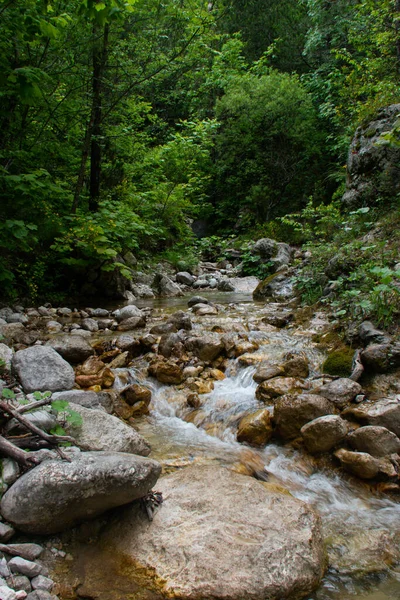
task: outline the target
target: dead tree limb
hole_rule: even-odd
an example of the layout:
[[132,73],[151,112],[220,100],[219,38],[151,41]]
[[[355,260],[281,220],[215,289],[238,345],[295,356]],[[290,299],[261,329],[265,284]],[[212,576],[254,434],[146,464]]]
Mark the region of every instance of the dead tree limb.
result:
[[0,452],[13,459],[24,467],[29,468],[38,464],[40,461],[29,453],[19,448],[2,436],[0,434]]

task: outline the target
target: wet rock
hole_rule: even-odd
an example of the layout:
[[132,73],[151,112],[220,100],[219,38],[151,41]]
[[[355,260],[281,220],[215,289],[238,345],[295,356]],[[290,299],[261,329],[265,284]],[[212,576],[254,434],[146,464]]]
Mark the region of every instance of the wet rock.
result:
[[303,425],[319,417],[327,415],[331,415],[335,413],[334,405],[324,397],[318,395],[308,394],[282,396],[276,400],[274,411],[274,418],[279,434],[286,439],[291,439],[298,436]]
[[356,396],[362,392],[362,388],[360,384],[348,378],[339,378],[325,385],[318,390],[319,395],[323,396],[329,400],[339,408],[344,408],[349,402],[353,401]]
[[127,403],[131,406],[139,402],[145,402],[148,406],[150,403],[152,395],[150,389],[138,384],[134,384],[124,389],[122,394]]
[[214,388],[214,382],[211,380],[196,379],[196,380],[190,383],[188,387],[193,391],[198,394],[207,394],[211,392]]
[[91,333],[96,332],[99,330],[98,324],[96,320],[91,318],[86,318],[81,321],[81,328],[85,330],[91,332]]
[[287,326],[293,318],[293,313],[276,313],[274,314],[267,315],[262,318],[262,322],[266,324],[271,325],[278,328],[283,328]]
[[178,331],[182,329],[188,331],[192,329],[192,324],[190,316],[187,312],[181,311],[177,311],[168,318],[167,323],[171,323],[175,326]]
[[174,283],[170,278],[165,275],[159,273],[155,276],[152,287],[156,290],[157,294],[161,296],[171,297],[182,296],[183,294],[181,289],[178,284]]
[[218,315],[218,311],[217,307],[209,305],[198,304],[194,306],[193,305],[193,310],[197,316]]
[[199,296],[194,296],[188,300],[188,307],[191,307],[197,304],[210,304],[210,301],[206,298]]
[[128,319],[133,318],[142,318],[144,315],[142,311],[134,304],[129,305],[125,306],[118,310],[114,311],[113,315],[119,324],[120,323]]
[[400,437],[400,395],[395,396],[397,397],[391,398],[383,399],[373,404],[368,404],[364,403],[356,407],[352,407],[347,409],[343,412],[343,416],[347,417],[354,418],[364,424],[380,426],[385,427]]
[[[117,347],[124,352],[126,351],[130,352],[130,354],[135,356],[140,354],[141,342],[136,338],[131,335],[127,334],[122,334],[124,335],[119,336],[116,342]],[[155,343],[155,341],[151,343]]]
[[231,292],[235,291],[235,287],[233,283],[227,278],[222,278],[218,283],[218,290],[226,292]]
[[237,435],[237,442],[246,443],[251,446],[262,447],[266,445],[271,438],[273,430],[270,412],[266,409],[261,409],[252,414],[247,415],[240,420]]
[[237,600],[245,598],[257,600],[305,597],[318,586],[324,571],[325,562],[320,520],[310,507],[289,495],[270,490],[258,481],[219,467],[206,466],[202,467],[189,467],[162,478],[157,485],[165,500],[161,509],[156,512],[152,526],[145,522],[139,507],[132,505],[123,512],[118,522],[113,523],[100,540],[111,552],[115,552],[154,571],[154,576],[163,581],[163,594],[178,595],[181,600],[212,598],[216,600]]
[[88,309],[88,312],[89,316],[95,317],[98,318],[107,318],[109,315],[109,311],[105,309],[101,308],[97,308],[95,309]]
[[224,349],[224,345],[219,336],[214,336],[210,334],[200,337],[191,337],[186,339],[184,345],[186,350],[191,352],[200,358],[200,360],[207,362],[211,362],[217,358],[221,354]]
[[143,496],[153,487],[161,471],[160,465],[154,461],[129,454],[104,452],[86,452],[70,463],[54,460],[45,461],[24,475],[10,488],[1,501],[1,513],[20,530],[28,533],[45,534],[58,532],[72,526],[85,519],[94,517],[111,508],[125,504]]
[[166,358],[170,358],[172,354],[178,357],[182,354],[183,350],[183,341],[184,337],[182,336],[181,332],[177,333],[172,333],[166,334],[162,336],[158,348],[158,353]]
[[267,298],[271,298],[278,301],[282,301],[287,300],[293,297],[294,291],[292,279],[284,273],[278,272],[268,277],[258,284],[257,288],[254,290],[253,295],[254,300],[263,300]]
[[12,365],[20,380],[25,392],[42,391],[56,391],[72,389],[75,381],[73,368],[51,347],[43,346],[34,346],[19,351],[14,355]]
[[298,379],[291,377],[273,377],[275,378],[263,381],[258,387],[256,391],[256,398],[264,402],[269,403],[274,399],[287,394],[301,393],[305,387],[304,382]]
[[187,404],[189,407],[197,409],[198,408],[201,406],[201,401],[198,394],[196,393],[192,393],[187,396]]
[[237,358],[242,355],[247,353],[251,353],[254,352],[259,349],[259,344],[253,341],[243,340],[241,341],[240,341],[235,344],[234,353],[235,357]]
[[67,422],[64,425],[66,432],[73,437],[81,448],[92,451],[99,451],[120,452],[136,454],[143,456],[148,456],[150,452],[150,446],[144,438],[131,427],[127,425],[117,418],[102,411],[94,409],[88,409],[78,405],[71,403],[70,408],[81,415],[82,419],[82,425],[74,425]]
[[283,375],[284,373],[283,367],[278,365],[265,365],[261,364],[257,369],[255,374],[253,376],[254,382],[261,383],[270,379]]
[[119,323],[118,328],[117,326],[118,331],[129,331],[138,328],[144,327],[145,323],[146,323],[146,319],[145,315],[141,315],[143,316],[136,316],[128,318]]
[[94,354],[94,350],[86,339],[79,336],[72,336],[64,335],[46,343],[59,353],[64,359],[73,364],[77,364],[85,361],[90,356]]
[[362,341],[365,345],[374,344],[384,344],[390,342],[390,337],[383,331],[379,330],[374,326],[372,322],[368,321],[364,321],[359,328],[359,336]]
[[286,377],[305,378],[309,376],[309,367],[308,362],[306,357],[300,356],[295,356],[288,360],[281,365],[282,368]]
[[383,457],[387,455],[396,454],[400,452],[400,440],[395,434],[384,427],[378,426],[366,426],[358,429],[350,434],[347,439],[352,448],[360,452],[366,452],[375,457]]
[[149,374],[155,378],[162,383],[174,384],[178,384],[182,383],[183,379],[183,371],[181,367],[177,364],[170,361],[165,362],[158,362],[150,365],[149,370]]
[[350,473],[362,479],[372,479],[380,475],[391,477],[395,477],[397,474],[395,469],[391,462],[384,458],[376,458],[367,453],[361,452],[353,452],[345,449],[341,449],[335,452],[335,456],[339,459],[343,468]]
[[190,273],[186,272],[178,272],[176,275],[176,281],[184,285],[190,286],[194,283],[195,279]]
[[303,438],[307,450],[312,453],[320,453],[329,451],[345,438],[348,432],[348,423],[339,416],[333,415],[325,415],[307,423],[301,428],[300,432]]
[[393,368],[400,366],[400,344],[371,344],[361,352],[361,360],[366,369],[380,373],[384,373]]
[[175,324],[174,323],[170,323],[164,322],[166,323],[160,323],[153,326],[150,330],[150,334],[155,335],[165,335],[171,333],[175,333],[177,332],[177,328]]

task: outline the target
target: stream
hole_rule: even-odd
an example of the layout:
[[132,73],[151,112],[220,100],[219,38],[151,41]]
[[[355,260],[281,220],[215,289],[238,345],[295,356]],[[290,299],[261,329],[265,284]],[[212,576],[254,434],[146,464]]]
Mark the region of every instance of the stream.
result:
[[[215,381],[213,391],[201,395],[201,408],[193,409],[186,405],[186,393],[175,386],[159,384],[155,379],[142,377],[140,366],[131,368],[132,378],[152,388],[151,414],[138,419],[136,428],[152,445],[151,457],[159,461],[167,473],[194,463],[201,464],[217,463],[243,472],[247,465],[255,465],[264,472],[267,479],[289,490],[292,495],[312,505],[322,517],[324,534],[329,558],[329,568],[320,588],[307,600],[398,600],[400,593],[399,541],[400,537],[400,505],[374,492],[369,485],[322,464],[289,445],[268,444],[263,450],[252,449],[236,441],[237,422],[244,413],[266,406],[255,398],[256,384],[253,379],[258,357],[278,363],[289,352],[304,353],[308,358],[311,376],[317,376],[325,355],[311,339],[315,329],[307,329],[294,325],[278,330],[262,323],[261,318],[278,307],[273,304],[254,303],[250,295],[213,293],[206,297],[225,306],[217,316],[192,317],[194,333],[208,332],[219,327],[226,331],[240,331],[244,325],[249,339],[259,343],[259,349],[250,355],[249,365],[242,358],[230,359],[223,381]],[[160,319],[177,310],[187,310],[187,297],[153,302],[153,316]]]

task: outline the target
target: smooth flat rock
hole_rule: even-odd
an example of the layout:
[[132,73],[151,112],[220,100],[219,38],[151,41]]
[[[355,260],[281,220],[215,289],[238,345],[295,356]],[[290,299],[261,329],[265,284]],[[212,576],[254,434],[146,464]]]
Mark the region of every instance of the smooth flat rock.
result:
[[153,486],[157,480],[161,470],[160,465],[155,461],[130,454],[105,452],[89,452],[81,454],[70,463],[58,460],[45,461],[22,476],[4,495],[1,502],[1,514],[20,530],[28,533],[45,534],[55,533],[75,525],[83,520],[97,516],[107,510],[130,502],[145,495]]
[[324,573],[325,561],[320,519],[310,507],[290,495],[277,492],[257,480],[214,466],[193,466],[162,478],[157,485],[157,490],[162,492],[164,500],[151,523],[145,520],[139,507],[134,505],[126,509],[101,537],[100,543],[105,544],[109,552],[115,552],[154,571],[154,576],[162,579],[164,596],[188,600],[275,600],[303,598],[317,587]]
[[75,380],[74,371],[71,365],[60,356],[53,348],[45,346],[33,346],[26,349],[18,351],[13,358],[12,365],[20,380],[25,392],[29,393],[35,391],[52,391],[68,390],[74,387]]
[[122,422],[120,419],[101,410],[87,408],[70,402],[70,408],[80,414],[83,420],[82,425],[74,426],[67,423],[65,427],[66,432],[74,437],[78,444],[87,450],[131,453],[143,456],[148,456],[151,450],[149,445],[146,441],[136,430]]

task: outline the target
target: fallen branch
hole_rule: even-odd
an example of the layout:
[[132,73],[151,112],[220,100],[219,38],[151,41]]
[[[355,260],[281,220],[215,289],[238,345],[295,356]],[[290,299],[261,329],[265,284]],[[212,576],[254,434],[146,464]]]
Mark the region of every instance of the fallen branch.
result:
[[22,414],[31,410],[51,403],[54,400],[50,397],[46,398],[39,401],[35,401],[25,405],[21,405],[21,406],[15,409],[20,414]]
[[2,436],[0,434],[0,452],[13,459],[20,464],[26,468],[30,468],[37,465],[40,461],[29,453],[19,448]]
[[354,381],[358,381],[363,373],[364,371],[364,367],[361,361],[361,350],[359,349],[357,350],[356,350],[353,357],[352,368],[352,372],[349,378]]

